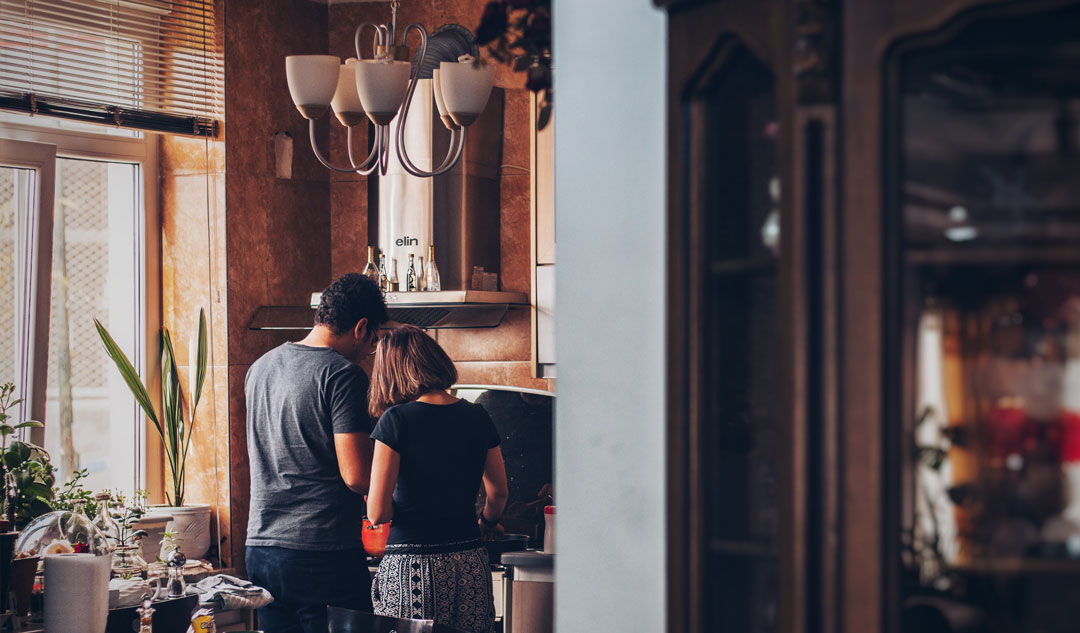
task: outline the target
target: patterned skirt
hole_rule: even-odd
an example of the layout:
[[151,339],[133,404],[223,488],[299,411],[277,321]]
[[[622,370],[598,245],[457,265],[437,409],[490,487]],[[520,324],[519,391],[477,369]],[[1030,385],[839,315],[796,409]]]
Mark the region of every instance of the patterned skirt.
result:
[[[390,545],[387,549],[373,580],[371,590],[374,613],[378,615],[414,619],[433,619],[438,623],[465,633],[491,633],[494,624],[495,612],[492,582],[487,551],[485,547],[442,553],[411,553],[422,551],[422,547]],[[405,551],[395,554],[394,549]]]

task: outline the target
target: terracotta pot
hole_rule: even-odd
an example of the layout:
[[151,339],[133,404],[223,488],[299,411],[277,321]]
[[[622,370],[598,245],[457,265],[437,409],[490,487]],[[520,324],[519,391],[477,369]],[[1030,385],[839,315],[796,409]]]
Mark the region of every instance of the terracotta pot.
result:
[[15,611],[17,615],[25,615],[29,613],[31,606],[31,596],[40,557],[15,558],[12,563],[12,586],[15,597]]
[[365,551],[371,556],[380,557],[384,555],[387,541],[389,535],[390,523],[377,526],[373,525],[367,518],[363,518],[362,543]]

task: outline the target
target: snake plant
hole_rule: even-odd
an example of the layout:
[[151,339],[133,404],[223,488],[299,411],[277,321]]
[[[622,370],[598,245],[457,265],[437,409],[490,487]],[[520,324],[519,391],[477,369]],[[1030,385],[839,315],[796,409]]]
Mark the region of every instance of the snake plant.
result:
[[105,350],[116,366],[139,406],[158,432],[169,466],[171,494],[166,490],[168,504],[179,508],[183,505],[185,485],[185,466],[190,447],[196,412],[206,375],[207,359],[207,331],[204,311],[200,309],[199,318],[197,351],[190,391],[185,399],[175,359],[175,353],[170,333],[167,329],[162,329],[161,378],[161,415],[157,413],[148,391],[133,365],[103,325],[95,318],[95,324]]

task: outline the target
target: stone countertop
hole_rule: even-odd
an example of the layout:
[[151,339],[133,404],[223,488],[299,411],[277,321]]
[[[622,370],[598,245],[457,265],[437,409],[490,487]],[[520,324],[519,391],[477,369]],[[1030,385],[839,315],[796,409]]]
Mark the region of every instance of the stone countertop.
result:
[[539,550],[526,550],[518,552],[509,552],[501,554],[501,564],[508,566],[541,568],[553,568],[555,558],[555,554],[549,554]]

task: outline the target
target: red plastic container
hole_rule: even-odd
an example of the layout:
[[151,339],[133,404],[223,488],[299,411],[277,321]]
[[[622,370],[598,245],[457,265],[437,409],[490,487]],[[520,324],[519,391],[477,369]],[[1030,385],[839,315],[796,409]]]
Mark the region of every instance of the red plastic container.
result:
[[384,556],[387,541],[389,535],[390,523],[374,526],[367,518],[363,518],[362,542],[365,552],[372,556],[379,557]]

